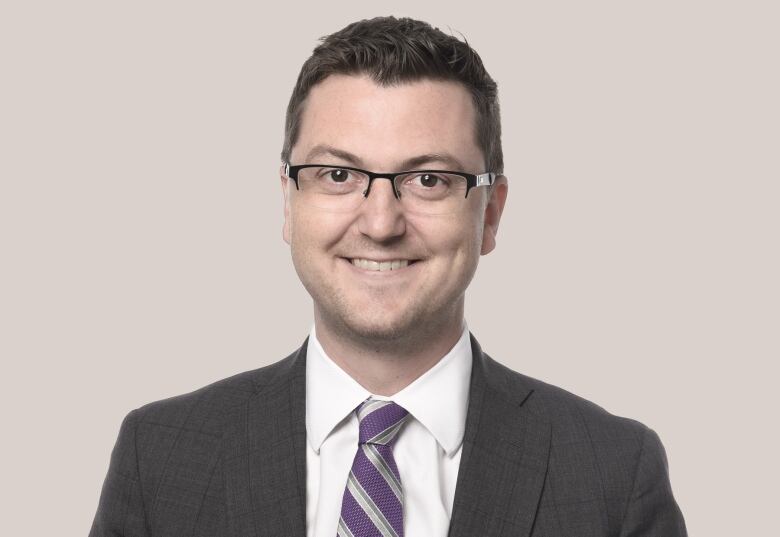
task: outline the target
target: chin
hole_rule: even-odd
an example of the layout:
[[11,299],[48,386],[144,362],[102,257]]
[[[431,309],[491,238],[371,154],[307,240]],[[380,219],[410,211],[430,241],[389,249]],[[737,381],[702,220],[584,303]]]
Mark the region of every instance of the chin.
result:
[[333,326],[339,326],[344,335],[352,339],[377,342],[389,342],[398,341],[411,336],[417,331],[422,323],[419,317],[422,312],[414,308],[404,308],[397,310],[392,315],[388,309],[378,304],[365,305],[361,304],[345,308],[339,307],[331,309],[326,315],[334,321]]
[[402,300],[400,296],[391,301],[375,295],[350,296],[345,293],[332,292],[319,295],[320,300],[315,300],[319,313],[329,325],[349,339],[389,343],[410,340],[420,341],[427,333],[436,332],[438,324],[431,319],[441,318],[441,313],[434,305],[438,303],[435,297],[429,296],[422,300],[418,291],[414,300]]
[[362,317],[358,319],[342,318],[342,322],[345,328],[360,339],[375,341],[382,341],[387,342],[399,340],[409,336],[416,323],[411,317],[404,316],[404,317],[392,319],[386,317],[374,318],[370,318]]

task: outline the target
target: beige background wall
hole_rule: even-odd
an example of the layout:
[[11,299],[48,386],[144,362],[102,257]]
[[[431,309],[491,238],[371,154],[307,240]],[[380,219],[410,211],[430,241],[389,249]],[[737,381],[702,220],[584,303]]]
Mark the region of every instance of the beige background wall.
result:
[[619,414],[637,418],[658,431],[668,450],[673,487],[693,536],[766,535],[774,526],[778,474],[777,395],[780,245],[778,13],[770,1],[538,2],[493,3],[417,2],[319,4],[230,2],[3,1],[0,17],[0,326],[3,535],[86,535],[122,417],[131,409],[279,359],[299,345],[311,325],[310,303],[293,270],[281,233],[281,204],[277,177],[284,108],[298,70],[319,37],[353,20],[380,14],[411,15],[467,35],[500,85],[510,194],[496,252],[484,258],[468,297],[467,321],[488,352],[517,370],[565,387]]

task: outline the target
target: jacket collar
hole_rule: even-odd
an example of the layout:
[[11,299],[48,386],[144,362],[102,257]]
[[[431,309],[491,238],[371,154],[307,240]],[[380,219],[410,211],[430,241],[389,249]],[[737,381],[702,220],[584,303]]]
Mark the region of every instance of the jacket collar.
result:
[[533,388],[526,379],[496,362],[483,352],[479,344],[472,334],[471,339],[473,359],[469,406],[463,450],[458,476],[449,533],[449,537],[464,537],[476,535],[495,537],[501,536],[528,537],[532,531],[548,466],[551,430],[549,422],[541,411],[532,409]]
[[255,394],[243,403],[229,409],[226,418],[226,428],[223,440],[223,465],[228,535],[235,537],[268,537],[282,535],[302,537],[306,536],[305,511],[306,470],[305,395],[305,363],[307,340],[301,348],[280,362],[259,370],[254,378]]

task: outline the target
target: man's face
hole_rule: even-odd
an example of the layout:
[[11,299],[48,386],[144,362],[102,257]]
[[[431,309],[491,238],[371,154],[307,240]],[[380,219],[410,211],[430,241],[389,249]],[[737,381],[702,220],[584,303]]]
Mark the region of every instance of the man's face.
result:
[[[421,215],[407,212],[393,194],[390,180],[374,180],[369,195],[354,212],[334,212],[307,205],[293,182],[282,175],[285,209],[284,238],[291,246],[293,262],[300,279],[314,300],[316,320],[354,337],[377,341],[430,333],[462,321],[465,290],[475,272],[480,254],[491,252],[506,193],[506,184],[503,176],[490,195],[486,187],[473,188],[458,214]],[[475,173],[485,172],[484,157],[475,140],[475,109],[468,91],[458,83],[425,80],[382,88],[365,76],[332,75],[314,87],[305,102],[299,137],[292,151],[291,164],[335,164],[382,172],[408,171],[407,163],[425,154],[430,157],[415,163],[414,169],[442,169]],[[375,265],[355,260],[410,262],[397,270],[375,270]]]

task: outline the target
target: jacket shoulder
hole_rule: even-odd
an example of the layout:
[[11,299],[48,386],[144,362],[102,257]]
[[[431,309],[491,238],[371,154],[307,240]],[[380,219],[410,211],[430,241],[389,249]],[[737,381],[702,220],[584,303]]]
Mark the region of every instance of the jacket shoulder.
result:
[[266,366],[236,374],[209,384],[193,391],[148,403],[133,411],[139,424],[190,430],[209,435],[220,436],[222,431],[222,418],[226,412],[245,403],[265,386],[278,381],[293,369],[299,350],[283,359]]
[[666,454],[662,443],[656,432],[636,420],[614,415],[598,405],[561,388],[516,372],[485,356],[485,363],[498,390],[518,403],[521,412],[532,412],[541,422],[549,424],[550,446],[545,488],[541,500],[542,512],[554,512],[554,516],[541,516],[541,523],[550,522],[554,534],[561,533],[559,524],[562,517],[572,520],[592,520],[594,525],[602,525],[610,535],[659,535],[683,537],[687,534],[683,517],[672,493]]
[[553,445],[582,441],[595,442],[615,441],[619,442],[626,441],[640,445],[645,434],[650,431],[644,424],[636,420],[612,414],[597,404],[562,388],[522,374],[511,369],[484,354],[485,360],[491,370],[491,375],[509,398],[517,394],[523,394],[522,406],[542,416],[551,424]]
[[[224,494],[221,478],[213,478],[220,470],[223,443],[232,416],[267,386],[284,383],[301,373],[300,349],[288,357],[271,365],[231,376],[190,392],[149,403],[130,412],[124,419],[113,451],[98,510],[90,535],[117,535],[131,529],[134,535],[180,534],[178,524],[183,520],[195,520],[203,510],[220,511],[213,502]],[[205,533],[223,534],[224,530],[215,526]],[[209,523],[219,525],[220,518],[207,517]]]
[[[490,360],[489,368],[505,397],[513,397],[518,404],[518,413],[531,412],[542,423],[549,427],[549,463],[546,480],[548,484],[541,501],[543,505],[555,505],[558,510],[595,510],[593,515],[618,535],[633,497],[644,497],[651,489],[671,518],[679,517],[679,509],[674,505],[670,489],[664,449],[656,433],[637,420],[614,415],[598,405],[559,387],[521,374]],[[657,533],[665,535],[681,535],[685,533]]]

